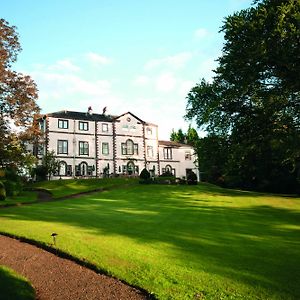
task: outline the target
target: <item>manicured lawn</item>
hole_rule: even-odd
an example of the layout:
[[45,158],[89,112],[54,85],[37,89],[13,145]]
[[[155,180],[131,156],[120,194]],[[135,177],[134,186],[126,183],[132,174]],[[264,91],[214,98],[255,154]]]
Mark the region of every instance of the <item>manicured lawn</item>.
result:
[[24,278],[16,273],[12,270],[8,268],[1,266],[0,267],[0,299],[19,300],[34,300],[35,298],[35,293],[32,287],[28,281]]
[[102,188],[108,188],[122,184],[131,184],[136,182],[138,180],[134,179],[119,178],[107,179],[109,178],[101,179],[96,178],[94,179],[78,179],[60,180],[39,182],[32,185],[33,188],[40,188],[48,190],[52,194],[54,198],[80,193]]
[[20,207],[8,208],[0,210],[0,231],[22,236],[48,244],[52,242],[50,233],[57,232],[57,247],[75,256],[88,261],[119,278],[154,293],[159,299],[300,299],[300,198],[292,198],[246,192],[225,190],[210,185],[184,186],[142,185],[133,184],[122,187],[116,185],[114,189],[65,201],[43,203]]
[[12,197],[7,197],[6,200],[2,201],[0,201],[0,207],[13,204],[26,203],[35,201],[37,198],[37,193],[32,191],[22,191],[20,195]]

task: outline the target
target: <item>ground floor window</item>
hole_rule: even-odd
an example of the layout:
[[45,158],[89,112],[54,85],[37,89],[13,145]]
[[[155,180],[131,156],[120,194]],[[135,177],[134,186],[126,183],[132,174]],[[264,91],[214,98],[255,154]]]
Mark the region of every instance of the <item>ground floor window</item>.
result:
[[[125,165],[122,166],[122,172],[123,174],[132,175],[138,175],[139,173],[139,166],[135,165],[134,162],[131,161],[129,162]],[[119,173],[121,170],[121,165],[119,168]]]
[[95,169],[96,168],[92,165],[89,165],[85,162],[81,162],[79,165],[75,166],[75,175],[78,176],[92,176]]
[[166,165],[165,168],[162,168],[162,174],[164,174],[172,176],[176,176],[176,171],[174,167],[173,169],[171,165]]

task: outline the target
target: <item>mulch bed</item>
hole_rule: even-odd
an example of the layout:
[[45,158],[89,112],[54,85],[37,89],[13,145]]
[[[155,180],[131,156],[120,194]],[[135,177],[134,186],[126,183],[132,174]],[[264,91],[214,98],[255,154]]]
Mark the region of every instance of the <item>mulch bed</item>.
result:
[[130,299],[134,300],[139,299],[149,299],[144,293],[115,279],[95,272],[72,261],[57,256],[51,253],[32,245],[4,236],[0,235],[0,264],[7,266],[24,276],[31,282],[36,292],[36,298],[39,300],[75,300],[83,299],[88,300],[95,299],[99,300],[105,299],[109,300],[116,299]]

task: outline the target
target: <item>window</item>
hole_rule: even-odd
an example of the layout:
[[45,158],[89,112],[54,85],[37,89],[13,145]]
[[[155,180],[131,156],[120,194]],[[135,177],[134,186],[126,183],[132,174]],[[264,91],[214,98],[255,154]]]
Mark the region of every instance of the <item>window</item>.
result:
[[86,142],[80,141],[79,144],[79,155],[89,155],[89,146],[88,142]]
[[68,141],[66,140],[58,140],[57,149],[57,154],[68,154]]
[[147,135],[152,135],[152,128],[148,127],[147,130]]
[[39,124],[39,129],[40,127],[41,132],[45,132],[45,122],[43,119]]
[[89,130],[89,126],[88,122],[83,122],[79,121],[79,130],[84,131],[88,131]]
[[64,176],[68,175],[67,174],[67,166],[66,162],[62,161],[61,161],[59,165],[59,175]]
[[102,154],[104,155],[108,155],[109,153],[109,144],[107,143],[102,143]]
[[58,122],[58,128],[63,129],[68,129],[68,120],[63,120],[59,119]]
[[164,159],[172,159],[172,148],[165,148],[163,149],[164,153]]
[[104,123],[102,125],[102,132],[108,132],[108,124]]
[[153,150],[153,146],[147,146],[147,155],[149,158],[153,158],[154,155]]
[[132,154],[138,155],[138,144],[134,144],[132,140],[131,141],[130,139],[125,142],[127,143],[122,143],[121,145],[121,149],[122,155],[134,155]]
[[41,144],[37,146],[37,154],[40,155],[44,155],[44,144]]
[[185,154],[185,160],[191,160],[191,152],[190,151],[186,151]]
[[172,166],[168,165],[166,165],[165,168],[162,168],[162,173],[165,174],[167,173],[168,174],[175,176],[176,174],[174,167],[173,169]]

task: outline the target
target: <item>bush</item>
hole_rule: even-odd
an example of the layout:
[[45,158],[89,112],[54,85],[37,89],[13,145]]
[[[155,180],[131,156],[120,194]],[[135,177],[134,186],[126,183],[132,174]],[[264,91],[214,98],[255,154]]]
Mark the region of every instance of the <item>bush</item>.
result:
[[197,185],[197,175],[192,171],[188,173],[187,178],[187,183],[190,185]]
[[34,170],[34,172],[33,172],[36,177],[36,181],[43,181],[47,180],[47,176],[48,172],[46,167],[42,165],[38,165]]
[[140,175],[140,179],[147,180],[151,179],[150,178],[150,174],[149,171],[145,168],[141,171]]
[[5,187],[7,197],[8,196],[17,196],[22,190],[22,185],[20,181],[18,181],[4,180],[3,183]]
[[6,192],[4,184],[0,181],[0,201],[4,201],[6,198]]
[[160,175],[158,176],[160,177],[164,177],[175,178],[175,177],[168,169],[167,171],[163,173]]

